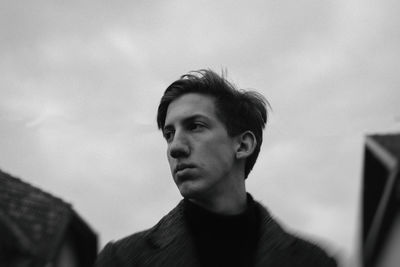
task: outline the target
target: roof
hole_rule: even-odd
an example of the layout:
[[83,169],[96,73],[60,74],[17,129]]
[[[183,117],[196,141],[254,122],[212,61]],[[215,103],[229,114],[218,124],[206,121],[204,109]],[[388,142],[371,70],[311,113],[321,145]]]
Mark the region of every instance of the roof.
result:
[[400,134],[387,134],[385,135],[372,135],[371,138],[372,138],[388,151],[392,156],[398,160],[400,160]]
[[362,238],[363,260],[365,267],[374,266],[375,262],[379,256],[393,222],[394,218],[399,211],[398,202],[400,198],[399,170],[400,158],[400,134],[382,134],[380,135],[371,135],[366,137],[363,172],[363,201]]
[[28,255],[46,263],[55,257],[67,233],[74,233],[79,240],[79,242],[87,245],[85,249],[91,251],[87,253],[93,256],[93,261],[97,251],[97,236],[91,229],[79,216],[73,209],[71,205],[65,202],[61,199],[4,172],[0,171],[0,233],[6,234],[6,241],[7,245],[20,254]]

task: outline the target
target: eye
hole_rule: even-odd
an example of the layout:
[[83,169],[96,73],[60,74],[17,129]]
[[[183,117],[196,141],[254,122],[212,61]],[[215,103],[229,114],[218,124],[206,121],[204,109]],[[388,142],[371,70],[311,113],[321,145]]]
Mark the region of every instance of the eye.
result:
[[174,133],[174,131],[169,129],[167,129],[163,131],[163,135],[166,141],[169,142],[173,139]]
[[200,122],[194,122],[190,124],[189,125],[189,129],[192,131],[196,131],[201,130],[205,127],[204,123]]

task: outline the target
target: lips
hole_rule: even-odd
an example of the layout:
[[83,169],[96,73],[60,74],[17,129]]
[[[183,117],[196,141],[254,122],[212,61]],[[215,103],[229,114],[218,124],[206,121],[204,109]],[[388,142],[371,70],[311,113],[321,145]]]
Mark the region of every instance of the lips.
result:
[[175,175],[178,172],[182,171],[186,169],[193,168],[196,166],[192,164],[180,163],[179,165],[178,163],[174,170]]

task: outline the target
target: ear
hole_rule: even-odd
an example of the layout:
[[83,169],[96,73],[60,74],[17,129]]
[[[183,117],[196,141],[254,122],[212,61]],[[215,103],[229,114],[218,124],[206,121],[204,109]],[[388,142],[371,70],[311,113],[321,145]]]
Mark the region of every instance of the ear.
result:
[[254,152],[257,142],[255,135],[250,131],[246,131],[241,134],[237,136],[237,140],[236,157],[238,159],[244,159],[248,157]]

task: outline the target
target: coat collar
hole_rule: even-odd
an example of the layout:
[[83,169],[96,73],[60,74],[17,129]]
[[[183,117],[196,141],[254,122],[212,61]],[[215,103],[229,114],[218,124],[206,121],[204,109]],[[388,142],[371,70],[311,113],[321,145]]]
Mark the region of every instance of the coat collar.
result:
[[255,260],[256,258],[255,266],[258,267],[264,266],[268,263],[269,264],[276,261],[276,257],[284,256],[287,248],[292,245],[295,240],[293,236],[287,233],[272,217],[266,208],[259,203],[255,201],[259,216],[259,230],[260,236],[255,253]]
[[178,205],[159,221],[149,232],[149,239],[156,247],[163,248],[171,243],[172,241],[181,239],[182,238],[186,239],[190,236],[188,233],[188,229],[184,219],[184,202],[185,201],[181,200]]
[[[315,257],[316,249],[307,244],[306,248],[301,245],[301,251],[298,243],[300,242],[298,238],[286,232],[272,217],[266,208],[259,203],[255,201],[255,205],[259,223],[259,231],[260,235],[254,257],[255,261],[255,267],[270,266],[304,266],[298,262],[301,258],[305,262],[312,260],[324,262],[323,264],[317,264],[311,266],[335,266],[334,261],[327,265],[325,257],[316,258],[321,252]],[[176,207],[165,216],[152,228],[147,233],[147,239],[155,249],[160,249],[160,253],[156,253],[155,257],[160,257],[159,261],[163,263],[161,266],[170,266],[165,264],[164,257],[161,261],[161,255],[169,255],[173,261],[173,266],[199,266],[194,243],[184,218],[184,203],[183,199]]]
[[[184,204],[182,200],[176,207],[160,220],[158,224],[151,229],[148,234],[148,240],[153,247],[160,252],[153,255],[154,260],[162,264],[154,266],[187,266],[198,267],[200,266],[196,252],[194,242],[184,219]],[[167,260],[165,256],[167,256]]]
[[[184,202],[182,199],[178,205],[159,221],[149,232],[148,236],[150,240],[156,247],[163,248],[175,240],[179,241],[183,239],[187,240],[190,237],[189,230],[184,218]],[[265,207],[256,201],[255,202],[256,210],[258,214],[260,237],[259,244],[264,244],[257,247],[261,254],[265,250],[273,248],[275,249],[287,246],[289,240],[286,238],[289,236],[275,221]]]

